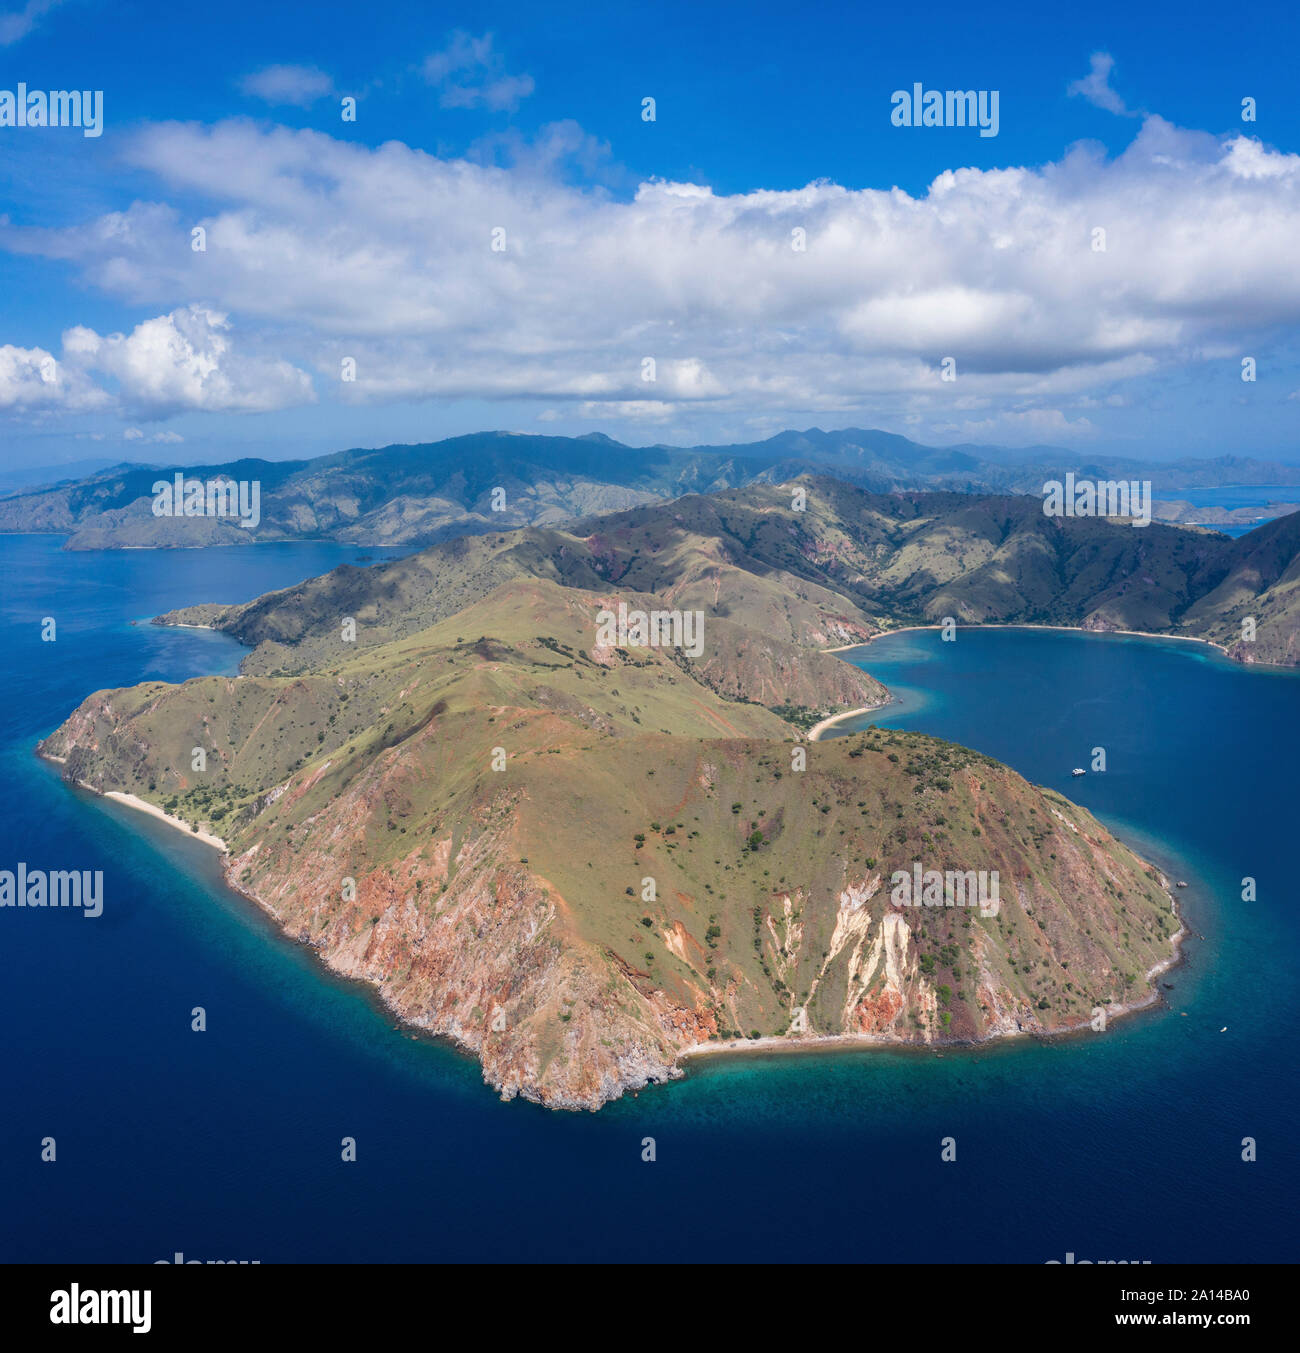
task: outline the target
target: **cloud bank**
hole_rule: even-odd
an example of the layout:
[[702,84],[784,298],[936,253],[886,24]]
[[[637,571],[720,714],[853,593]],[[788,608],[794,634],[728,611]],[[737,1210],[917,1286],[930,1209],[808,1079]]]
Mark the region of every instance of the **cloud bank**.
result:
[[[32,349],[0,348],[0,406],[20,411],[95,400],[85,381],[104,377],[123,407],[155,418],[181,409],[266,410],[322,396],[352,402],[448,398],[527,399],[654,421],[686,406],[764,414],[851,409],[877,397],[976,429],[1001,424],[1055,438],[1088,432],[1087,419],[1060,413],[1106,398],[1119,383],[1211,354],[1239,354],[1272,329],[1300,324],[1300,159],[1245,137],[1216,138],[1149,117],[1119,157],[1082,145],[1043,167],[944,172],[922,195],[817,182],[797,190],[721,195],[695,183],[645,182],[629,200],[565,183],[561,155],[508,168],[437,157],[395,142],[372,149],[320,133],[234,122],[148,126],[130,146],[131,162],[157,179],[160,198],[59,231],[0,227],[0,246],[71,263],[94,288],[159,314],[124,338],[71,330],[53,388]],[[491,50],[458,38],[428,75],[447,83],[490,66]],[[206,252],[188,248],[193,226],[206,229]],[[187,200],[220,204],[209,215],[190,216]],[[941,379],[946,358],[957,379]]]

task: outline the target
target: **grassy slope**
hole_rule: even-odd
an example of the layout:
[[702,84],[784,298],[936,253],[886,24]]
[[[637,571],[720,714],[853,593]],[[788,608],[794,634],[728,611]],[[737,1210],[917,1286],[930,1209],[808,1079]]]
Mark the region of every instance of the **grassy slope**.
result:
[[[738,650],[766,644],[772,660],[810,669],[813,658],[727,620],[709,623],[713,644],[697,680],[671,651],[603,652],[593,649],[593,595],[542,580],[515,580],[458,615],[391,642],[335,646],[314,673],[154,684],[92,696],[44,746],[92,787],[133,792],[228,840],[231,876],[338,969],[374,982],[404,1018],[456,1037],[478,1054],[493,1085],[559,1105],[597,1105],[628,1087],[671,1075],[681,1049],[722,1034],[782,1033],[805,1003],[811,1031],[921,1040],[1072,1026],[1098,1004],[1126,1001],[1144,990],[1143,973],[1166,956],[1174,922],[1168,898],[1144,867],[1085,813],[976,754],[916,735],[878,734],[795,748],[788,725],[759,705],[726,700],[709,686]],[[996,919],[952,910],[905,912],[888,905],[888,874],[919,859],[932,868],[999,869],[1004,907]],[[750,655],[730,671],[752,685],[772,670]],[[192,747],[207,748],[207,770],[191,770]],[[855,680],[848,666],[814,655]]]
[[1098,519],[1049,520],[1036,499],[942,494],[872,495],[832,479],[801,479],[808,492],[807,510],[792,511],[790,487],[757,486],[589,519],[568,531],[528,529],[455,541],[375,569],[344,569],[243,606],[190,608],[167,619],[216,624],[258,648],[245,665],[249,672],[309,670],[328,652],[327,630],[348,614],[364,621],[369,641],[380,642],[419,630],[479,599],[512,577],[540,576],[570,587],[635,589],[798,644],[825,647],[866,638],[880,628],[952,617],[960,623],[1044,623],[1197,635],[1230,645],[1239,637],[1241,616],[1254,614],[1260,629],[1253,648],[1233,651],[1249,660],[1295,662],[1300,655],[1300,513],[1235,540],[1158,524],[1144,528]]
[[[1187,633],[1209,638],[1225,646],[1240,661],[1292,665],[1300,664],[1300,514],[1292,514],[1269,523],[1238,539],[1226,577],[1211,591],[1191,606],[1182,619],[1181,629]],[[1251,616],[1257,629],[1254,640],[1243,640],[1243,620]]]
[[[613,597],[560,587],[543,580],[521,580],[498,587],[487,599],[417,634],[383,644],[366,646],[364,622],[355,645],[330,630],[331,660],[314,672],[292,676],[203,677],[174,687],[155,682],[95,697],[96,707],[111,706],[88,736],[101,755],[112,746],[112,772],[119,786],[145,797],[182,800],[186,812],[200,811],[208,798],[222,802],[227,812],[211,820],[218,833],[263,790],[301,768],[332,762],[326,785],[337,784],[351,768],[440,714],[496,708],[525,710],[528,718],[561,715],[606,736],[647,732],[694,736],[789,737],[790,726],[762,704],[763,697],[775,705],[807,691],[837,704],[881,702],[887,693],[873,679],[825,654],[803,652],[720,620],[706,626],[705,651],[697,662],[671,649],[595,650],[595,612]],[[210,749],[208,768],[201,779],[188,770],[194,745]],[[634,605],[652,599],[617,593]],[[101,789],[89,767],[82,777]]]

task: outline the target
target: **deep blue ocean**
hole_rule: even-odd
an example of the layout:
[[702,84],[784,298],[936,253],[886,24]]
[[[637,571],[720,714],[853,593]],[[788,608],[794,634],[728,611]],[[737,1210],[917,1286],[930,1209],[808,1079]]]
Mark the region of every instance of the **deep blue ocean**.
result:
[[[148,1262],[173,1257],[263,1261],[505,1260],[1042,1261],[1059,1258],[1239,1261],[1300,1258],[1292,1217],[1298,1179],[1295,1000],[1300,949],[1297,875],[1300,677],[1239,668],[1195,644],[1014,630],[904,633],[848,655],[901,694],[885,722],[946,736],[1003,759],[1034,781],[1065,790],[1191,886],[1179,895],[1196,932],[1162,1010],[1113,1022],[1107,1033],[973,1050],[799,1054],[696,1062],[687,1078],[580,1116],[498,1101],[467,1057],[398,1030],[362,987],[338,979],[221,884],[213,852],[167,826],[67,787],[31,749],[93,689],[235,669],[242,652],[224,636],[131,624],[186,602],[240,600],[317,573],[362,552],[303,544],[194,551],[67,553],[55,537],[0,537],[4,663],[0,717],[0,866],[104,870],[105,913],[0,909],[0,1023],[4,1036],[0,1174],[0,1260]],[[1107,748],[1108,772],[1071,780],[1096,745]],[[206,1007],[208,1032],[190,1032],[190,1010]],[[1244,875],[1257,878],[1258,901],[1240,901]],[[342,1137],[357,1139],[357,1162],[340,1161]],[[44,616],[58,620],[57,642],[40,641]],[[942,1138],[957,1138],[957,1161],[940,1160]],[[41,1163],[42,1138],[56,1138],[57,1161]],[[1241,1161],[1243,1137],[1257,1140],[1257,1162]],[[642,1162],[642,1138],[655,1138],[657,1160]]]

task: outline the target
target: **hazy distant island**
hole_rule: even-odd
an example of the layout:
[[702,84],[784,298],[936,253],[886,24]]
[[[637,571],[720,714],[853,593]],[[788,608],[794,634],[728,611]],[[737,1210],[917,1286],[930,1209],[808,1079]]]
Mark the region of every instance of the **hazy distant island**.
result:
[[[526,528],[457,538],[373,569],[346,568],[236,607],[209,602],[159,619],[222,628],[251,646],[239,675],[94,693],[40,746],[73,782],[137,798],[222,842],[227,878],[338,971],[371,982],[398,1017],[472,1050],[494,1088],[558,1108],[596,1108],[627,1090],[674,1077],[688,1055],[737,1041],[845,1039],[925,1045],[1071,1030],[1156,1000],[1152,979],[1175,959],[1181,926],[1165,879],[1078,806],[976,752],[923,735],[877,729],[812,743],[802,733],[835,711],[880,708],[889,693],[869,675],[821,650],[858,642],[906,620],[1068,617],[1097,629],[1138,615],[1175,625],[1175,602],[1198,589],[1209,599],[1256,550],[1175,528],[1046,519],[1032,499],[880,494],[820,477],[638,507],[561,529]],[[698,632],[699,644],[645,641],[647,622],[659,637]],[[960,895],[955,905],[934,905],[933,876]]]
[[[177,548],[323,538],[358,545],[415,548],[458,536],[527,526],[547,527],[687,495],[791,481],[801,474],[827,474],[873,493],[940,491],[968,494],[1041,495],[1044,482],[1070,474],[1099,481],[1142,479],[1160,494],[1230,485],[1300,486],[1300,466],[1235,456],[1147,463],[1044,446],[1016,450],[992,446],[930,447],[886,431],[851,429],[785,431],[762,441],[720,446],[626,446],[601,434],[567,437],[482,432],[431,443],[349,450],[305,460],[275,461],[247,459],[187,467],[120,464],[55,485],[24,485],[0,494],[0,532],[49,532],[66,534],[68,549]],[[257,487],[257,511],[184,515],[169,488],[177,474],[190,485]],[[1187,502],[1156,502],[1158,520],[1244,524],[1294,508],[1284,503],[1261,509],[1194,508]]]
[[1156,501],[1153,508],[1155,519],[1171,523],[1208,526],[1250,526],[1300,511],[1300,502],[1267,502],[1259,506],[1231,508],[1216,506],[1202,506],[1180,500]]

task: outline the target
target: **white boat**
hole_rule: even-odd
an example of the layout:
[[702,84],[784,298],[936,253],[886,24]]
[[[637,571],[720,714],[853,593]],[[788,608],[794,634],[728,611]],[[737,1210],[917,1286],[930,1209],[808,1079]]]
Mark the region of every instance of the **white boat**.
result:
[[1086,771],[1082,768],[1074,768],[1072,771],[1072,775],[1076,777],[1085,775]]

